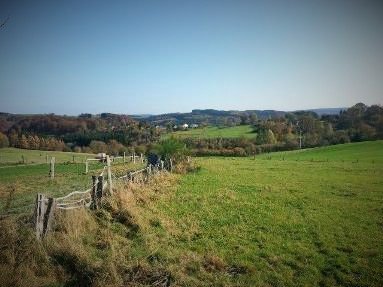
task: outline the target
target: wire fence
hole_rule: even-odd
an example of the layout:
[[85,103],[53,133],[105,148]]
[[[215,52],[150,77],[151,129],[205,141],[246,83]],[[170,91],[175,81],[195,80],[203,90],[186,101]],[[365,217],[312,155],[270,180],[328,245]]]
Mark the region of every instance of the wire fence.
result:
[[[101,172],[95,175],[92,175],[92,184],[90,188],[83,190],[76,190],[60,197],[48,197],[41,193],[37,194],[34,212],[34,221],[37,239],[43,239],[49,231],[54,220],[55,211],[59,210],[64,211],[82,208],[98,209],[102,207],[102,202],[104,195],[113,196],[113,182],[119,182],[123,181],[130,182],[148,181],[150,177],[163,170],[167,170],[172,171],[172,161],[165,165],[163,161],[158,161],[156,165],[149,164],[144,168],[132,171],[127,169],[123,175],[118,175],[111,172],[111,159],[108,155],[106,158],[106,165],[103,167]],[[139,156],[136,160],[140,160],[143,164],[144,160],[143,157]],[[135,161],[135,155],[132,156],[132,161]]]

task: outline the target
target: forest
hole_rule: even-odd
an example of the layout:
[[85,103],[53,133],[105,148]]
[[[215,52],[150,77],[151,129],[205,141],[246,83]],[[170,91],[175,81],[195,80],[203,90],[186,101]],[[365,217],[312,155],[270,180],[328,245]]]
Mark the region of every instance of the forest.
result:
[[[211,138],[194,138],[188,137],[180,139],[195,155],[223,155],[242,156],[281,150],[292,150],[300,148],[323,146],[344,143],[383,139],[383,108],[379,105],[368,106],[362,103],[358,103],[350,108],[343,110],[338,114],[320,115],[312,111],[282,112],[269,112],[267,117],[254,111],[240,112],[233,119],[233,112],[224,112],[209,110],[210,121],[220,122],[219,126],[250,125],[257,136],[251,137],[227,138],[223,137]],[[107,152],[111,154],[117,154],[134,149],[139,152],[145,152],[149,146],[158,141],[162,133],[173,133],[173,122],[167,122],[167,129],[161,129],[154,123],[145,118],[138,120],[130,116],[104,113],[98,115],[84,114],[77,116],[61,116],[52,114],[42,115],[17,115],[5,113],[0,113],[0,147],[16,147],[26,149],[86,152]],[[192,114],[203,114],[207,111],[193,110]]]

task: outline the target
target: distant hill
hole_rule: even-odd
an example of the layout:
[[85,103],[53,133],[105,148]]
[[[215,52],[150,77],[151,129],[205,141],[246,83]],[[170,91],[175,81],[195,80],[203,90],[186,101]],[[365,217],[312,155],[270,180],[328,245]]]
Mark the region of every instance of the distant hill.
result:
[[[163,125],[172,124],[177,125],[185,123],[189,123],[213,125],[223,125],[227,126],[240,124],[245,118],[255,114],[258,119],[279,118],[290,112],[274,110],[246,110],[242,111],[232,110],[227,111],[211,109],[195,109],[188,113],[171,113],[156,115],[132,115],[131,117],[136,120],[144,121],[156,125]],[[345,108],[325,108],[321,109],[314,109],[304,110],[317,113],[319,116],[324,115],[335,115],[341,113],[339,112]]]
[[304,110],[306,111],[310,111],[314,112],[320,116],[325,115],[338,115],[342,110],[346,110],[348,108],[317,108],[319,109],[314,109]]

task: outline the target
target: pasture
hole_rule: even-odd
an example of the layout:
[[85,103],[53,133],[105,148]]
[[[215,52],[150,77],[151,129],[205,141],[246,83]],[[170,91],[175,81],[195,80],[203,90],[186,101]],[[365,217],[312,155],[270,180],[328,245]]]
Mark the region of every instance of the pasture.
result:
[[242,137],[249,138],[255,138],[256,134],[253,130],[252,126],[248,125],[239,125],[241,126],[227,127],[221,127],[211,126],[199,128],[184,130],[186,131],[178,131],[165,135],[167,136],[172,135],[176,137],[183,138],[238,138]]
[[156,240],[156,252],[179,277],[183,286],[381,286],[383,282],[383,178],[383,141],[343,145],[297,152],[284,153],[284,160],[277,154],[264,155],[257,158],[234,158],[214,157],[197,159],[201,171],[182,176],[175,192],[167,197],[163,197],[151,208],[152,216],[173,224],[167,237],[160,235],[156,227],[147,236]]
[[73,162],[73,160],[76,162],[84,162],[88,158],[94,158],[95,154],[79,153],[69,152],[51,151],[29,150],[14,148],[0,148],[0,167],[5,165],[28,164],[34,164],[47,163],[47,156],[48,158],[48,162],[51,157],[55,156],[56,163]]
[[[195,158],[194,162],[199,168],[184,175],[161,175],[147,185],[116,185],[123,201],[95,213],[84,211],[69,213],[70,222],[67,235],[59,230],[53,234],[47,253],[51,256],[61,255],[63,266],[73,280],[81,280],[87,286],[123,285],[132,286],[156,285],[160,282],[170,282],[170,286],[383,286],[383,161],[383,141],[376,141],[318,148],[299,151],[264,154],[255,157],[217,157]],[[21,189],[15,204],[28,196],[33,199],[37,188],[57,194],[59,190],[55,182],[49,182],[43,165],[11,167],[16,171],[0,168],[0,180],[3,186],[17,181],[24,186],[36,184],[30,191]],[[75,164],[65,164],[63,168],[72,167],[73,176],[81,176]],[[84,185],[91,181],[88,174],[84,179]],[[68,262],[78,268],[74,271],[70,267]]]
[[[7,212],[18,214],[32,210],[36,194],[43,193],[48,196],[59,197],[76,190],[84,190],[90,187],[92,184],[91,176],[100,173],[105,165],[104,163],[96,162],[89,162],[89,173],[85,175],[85,160],[88,158],[94,158],[94,154],[58,152],[52,152],[32,150],[26,150],[11,148],[0,149],[0,158],[3,159],[0,169],[0,213],[4,212],[5,205],[9,206]],[[129,162],[123,163],[121,159],[117,159],[112,165],[112,171],[119,176],[122,171],[133,170],[140,168],[143,164]],[[46,154],[50,157],[54,156],[56,160],[55,169],[55,178],[51,180],[49,175],[50,165],[46,163]],[[23,164],[19,159],[23,157],[28,160]],[[75,161],[73,163],[73,155]]]

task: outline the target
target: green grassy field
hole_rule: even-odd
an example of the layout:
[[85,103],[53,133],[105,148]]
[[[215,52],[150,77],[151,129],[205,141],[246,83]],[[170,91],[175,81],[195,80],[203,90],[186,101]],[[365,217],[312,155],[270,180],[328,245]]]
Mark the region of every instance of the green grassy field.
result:
[[[146,236],[155,240],[156,252],[174,270],[181,270],[179,277],[183,286],[383,286],[383,142],[368,142],[296,152],[285,153],[285,161],[273,156],[270,161],[266,155],[258,158],[201,158],[196,161],[202,166],[200,171],[183,176],[176,192],[169,197],[163,197],[151,209],[151,217],[161,218],[165,222],[172,221],[179,233],[172,231],[175,235],[164,236],[156,227]],[[329,159],[329,161],[311,162],[311,158],[318,160]],[[308,161],[296,161],[297,157]]]
[[[77,280],[85,280],[90,273],[95,278],[96,286],[115,285],[143,286],[156,284],[167,278],[172,282],[171,286],[383,286],[383,141],[341,145],[290,152],[264,154],[255,157],[210,157],[193,159],[200,168],[184,175],[163,175],[147,185],[120,185],[121,198],[125,198],[125,210],[109,207],[96,212],[89,212],[83,219],[75,216],[69,217],[74,223],[66,236],[57,230],[53,239],[62,256],[68,252],[62,266]],[[47,169],[40,165],[31,167],[12,167],[13,171],[4,168],[8,173],[0,169],[0,182],[5,186],[18,180],[23,186],[34,185],[32,189],[18,192],[21,201],[40,188],[58,194],[56,183],[47,180]],[[62,180],[63,185],[71,183],[66,175]],[[55,256],[55,249],[48,249],[49,256]],[[89,184],[90,179],[88,175],[83,182]],[[69,262],[78,269],[75,273]],[[73,172],[75,178],[79,173]]]
[[[91,176],[100,173],[105,165],[104,163],[94,162],[89,162],[89,173],[85,174],[85,163],[86,158],[94,158],[94,154],[73,153],[59,152],[51,152],[10,148],[0,149],[0,157],[5,159],[0,168],[0,213],[4,212],[4,207],[8,201],[11,201],[10,211],[17,214],[30,211],[37,193],[43,193],[48,196],[59,197],[76,190],[84,190],[89,188],[92,184]],[[126,171],[141,168],[142,164],[134,164],[130,162],[124,163],[120,159],[112,164],[112,171],[117,175],[122,175],[122,172],[126,173]],[[55,177],[52,181],[49,176],[50,165],[46,163],[46,155],[55,156],[56,160],[55,169]],[[20,164],[19,159],[23,155],[29,160],[24,164]],[[75,163],[72,162],[74,154],[75,158]]]
[[57,163],[72,162],[74,158],[74,162],[84,162],[88,158],[94,158],[94,154],[79,153],[69,152],[49,151],[31,150],[20,149],[14,148],[0,148],[0,165],[22,164],[47,163],[47,155],[49,161],[51,157],[55,157],[55,160]]
[[367,163],[383,163],[383,158],[382,154],[383,150],[383,141],[373,141],[369,142],[364,142],[329,146],[324,148],[323,147],[285,152],[278,152],[266,154],[262,154],[256,157],[264,160],[270,158],[280,160],[287,159],[285,160],[322,161],[334,161],[338,162],[347,161],[359,161]]
[[185,138],[189,137],[196,138],[240,138],[238,137],[255,138],[257,134],[253,132],[253,128],[249,125],[241,125],[239,126],[219,128],[221,127],[208,127],[202,128],[190,129],[183,131],[177,131],[170,134],[165,135],[165,137],[172,135],[178,137]]

